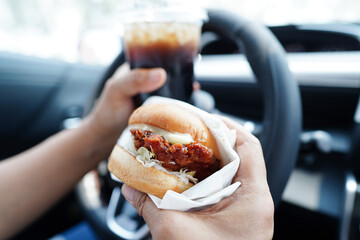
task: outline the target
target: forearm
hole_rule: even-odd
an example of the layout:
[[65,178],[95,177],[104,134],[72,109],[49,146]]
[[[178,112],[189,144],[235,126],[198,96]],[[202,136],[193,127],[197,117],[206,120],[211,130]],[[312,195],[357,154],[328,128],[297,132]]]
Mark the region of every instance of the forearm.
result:
[[109,139],[98,144],[96,134],[85,123],[79,129],[64,131],[50,138],[36,147],[19,155],[0,163],[0,239],[6,238],[25,226],[41,214],[69,191],[84,174],[95,167],[99,161],[108,155],[114,143],[115,139]]
[[87,172],[95,167],[99,161],[107,157],[124,127],[134,107],[132,96],[142,92],[151,92],[163,85],[166,80],[166,72],[161,69],[139,69],[130,71],[128,65],[124,65],[107,81],[102,94],[93,110],[84,121],[81,127],[75,130],[65,131],[52,137],[36,147],[26,152],[7,160],[0,162],[0,239],[6,238],[18,231],[44,212],[74,186],[79,179]]

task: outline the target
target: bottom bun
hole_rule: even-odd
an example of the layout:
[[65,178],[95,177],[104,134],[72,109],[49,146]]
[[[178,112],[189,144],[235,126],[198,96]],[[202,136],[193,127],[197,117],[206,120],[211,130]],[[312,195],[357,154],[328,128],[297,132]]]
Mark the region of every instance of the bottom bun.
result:
[[124,183],[137,190],[154,195],[162,199],[166,192],[170,190],[181,193],[193,186],[192,182],[186,183],[178,177],[174,175],[169,174],[151,167],[146,167],[140,162],[131,154],[116,144],[111,154],[108,166],[109,171],[112,173]]

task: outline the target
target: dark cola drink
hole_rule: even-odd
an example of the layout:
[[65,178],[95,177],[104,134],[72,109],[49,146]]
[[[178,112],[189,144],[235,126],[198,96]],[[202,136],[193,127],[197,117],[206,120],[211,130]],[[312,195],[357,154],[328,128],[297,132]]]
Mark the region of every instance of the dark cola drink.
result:
[[167,80],[164,86],[158,90],[148,94],[142,94],[136,97],[137,104],[141,104],[147,97],[154,95],[163,96],[189,102],[191,97],[194,78],[194,59],[198,53],[198,48],[200,36],[200,28],[199,24],[187,23],[153,23],[145,22],[143,23],[137,23],[129,24],[125,27],[124,42],[127,61],[129,62],[132,69],[137,68],[151,68],[160,67],[166,70],[167,76]]

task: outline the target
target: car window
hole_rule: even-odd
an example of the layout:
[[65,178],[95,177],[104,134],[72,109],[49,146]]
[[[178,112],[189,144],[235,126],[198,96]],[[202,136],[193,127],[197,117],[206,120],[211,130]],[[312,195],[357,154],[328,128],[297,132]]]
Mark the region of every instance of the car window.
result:
[[[45,58],[53,58],[73,62],[107,65],[111,62],[121,49],[121,28],[117,14],[130,0],[29,0],[25,1],[19,0],[1,0],[0,5],[0,51],[12,52]],[[339,21],[354,22],[360,22],[360,0],[315,0],[239,0],[181,0],[182,3],[210,8],[218,8],[227,9],[238,13],[247,18],[269,25],[281,25],[295,23],[319,23]]]
[[0,3],[0,51],[12,52],[45,58],[52,58],[64,60],[68,62],[80,62],[90,64],[108,64],[120,51],[120,41],[118,25],[114,21],[114,17],[117,0],[100,1],[44,0],[29,0],[25,1],[13,0],[2,0]]

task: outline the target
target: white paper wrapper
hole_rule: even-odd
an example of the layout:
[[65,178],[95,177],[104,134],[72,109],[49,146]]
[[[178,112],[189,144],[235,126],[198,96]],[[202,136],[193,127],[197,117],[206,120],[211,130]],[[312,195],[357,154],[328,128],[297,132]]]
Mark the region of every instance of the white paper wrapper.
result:
[[[192,187],[181,194],[169,190],[162,199],[161,199],[149,194],[150,197],[158,208],[163,209],[186,211],[193,209],[199,209],[218,202],[224,198],[229,196],[242,184],[238,182],[231,184],[232,180],[236,173],[240,163],[240,159],[238,155],[234,150],[236,135],[235,131],[229,130],[223,122],[210,114],[184,102],[162,97],[152,97],[147,99],[144,105],[151,104],[168,104],[177,106],[187,110],[200,117],[215,137],[217,142],[220,153],[226,165],[216,172],[207,178]],[[118,141],[118,144],[128,151],[129,148],[128,141],[129,137],[129,133],[126,129]]]

